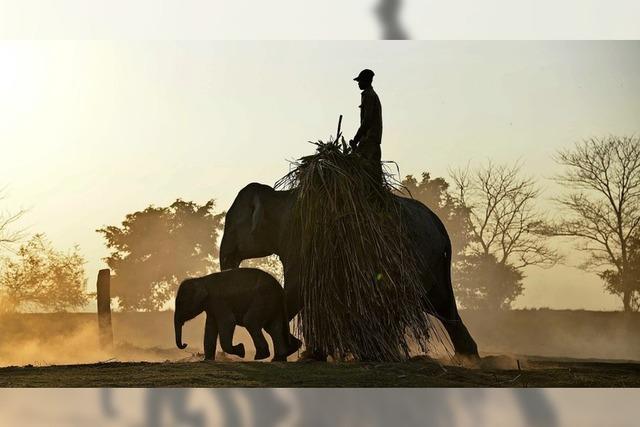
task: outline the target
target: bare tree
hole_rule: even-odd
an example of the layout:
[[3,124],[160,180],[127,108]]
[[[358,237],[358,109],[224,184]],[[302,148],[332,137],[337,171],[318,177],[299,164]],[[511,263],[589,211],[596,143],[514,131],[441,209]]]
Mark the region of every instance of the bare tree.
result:
[[477,254],[494,255],[500,264],[509,263],[518,270],[531,265],[544,266],[552,266],[559,260],[556,251],[549,248],[542,233],[545,222],[544,217],[534,206],[540,192],[532,178],[521,176],[521,168],[519,164],[511,166],[494,164],[490,162],[474,171],[468,169],[452,171],[451,175],[457,188],[459,200],[470,210],[471,230],[474,239],[470,249]]
[[605,138],[592,138],[576,144],[573,148],[559,151],[553,160],[565,167],[565,172],[555,178],[567,191],[555,201],[564,209],[565,215],[553,228],[554,235],[574,237],[580,240],[579,249],[588,253],[589,257],[583,268],[601,273],[607,268],[613,268],[617,271],[618,285],[607,289],[622,297],[624,311],[631,311],[636,285],[630,273],[630,242],[639,235],[640,224],[640,139],[636,137],[619,137],[612,136]]
[[468,168],[452,171],[451,175],[457,190],[458,202],[469,211],[470,242],[463,256],[456,262],[454,280],[460,300],[466,307],[487,308],[509,308],[511,304],[524,290],[522,283],[524,267],[535,265],[548,268],[558,261],[557,252],[547,246],[546,238],[543,234],[545,221],[543,216],[534,206],[540,192],[532,178],[522,177],[520,165],[498,165],[490,162],[474,171]]
[[[16,212],[11,212],[3,210],[0,210],[0,248],[9,249],[11,245],[17,242],[24,237],[23,230],[15,229],[15,223],[23,216],[25,212],[23,209]],[[0,188],[0,202],[6,199],[6,188]]]

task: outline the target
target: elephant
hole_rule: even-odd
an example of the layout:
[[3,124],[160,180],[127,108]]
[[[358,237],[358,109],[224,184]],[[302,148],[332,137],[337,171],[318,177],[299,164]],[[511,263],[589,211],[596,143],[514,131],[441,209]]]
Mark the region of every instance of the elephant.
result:
[[183,350],[187,345],[182,343],[182,327],[185,322],[194,318],[205,310],[206,314],[204,341],[205,359],[215,359],[216,343],[219,332],[222,349],[227,353],[245,357],[244,344],[232,345],[235,326],[244,326],[248,331],[256,347],[255,360],[267,359],[270,355],[269,348],[261,329],[266,330],[273,340],[275,353],[273,361],[286,361],[286,358],[297,351],[302,343],[290,334],[287,314],[285,310],[283,289],[275,278],[262,270],[251,268],[237,268],[200,277],[187,279],[180,284],[176,295],[174,321],[176,345]]
[[[300,233],[295,227],[293,212],[296,199],[296,190],[277,190],[270,186],[258,183],[250,183],[239,192],[226,214],[224,229],[220,249],[220,265],[222,270],[238,267],[243,260],[276,254],[283,264],[285,301],[288,316],[291,320],[301,309],[302,300],[298,278],[301,264],[299,247]],[[451,340],[456,355],[478,360],[477,346],[460,317],[457,308],[451,281],[451,244],[447,231],[440,219],[425,205],[411,198],[394,195],[405,222],[404,227],[409,234],[408,239],[419,259],[417,264],[421,266],[422,282],[427,289],[429,312],[441,321]],[[321,353],[318,358],[326,359]]]

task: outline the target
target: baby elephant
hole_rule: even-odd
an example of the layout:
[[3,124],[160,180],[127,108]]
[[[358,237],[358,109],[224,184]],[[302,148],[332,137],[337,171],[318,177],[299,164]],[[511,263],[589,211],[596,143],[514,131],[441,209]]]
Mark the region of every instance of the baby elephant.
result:
[[263,328],[272,337],[275,351],[273,361],[286,361],[287,357],[299,349],[301,342],[290,333],[284,302],[284,291],[276,279],[262,270],[250,268],[239,268],[185,280],[181,283],[176,296],[174,321],[176,344],[181,350],[187,346],[182,343],[182,327],[185,322],[194,318],[204,311],[206,312],[206,324],[204,338],[205,359],[214,359],[216,351],[216,342],[219,333],[222,349],[227,353],[245,357],[244,344],[232,345],[235,325],[244,326],[250,334],[256,347],[255,360],[266,359],[270,354],[268,345],[262,332]]

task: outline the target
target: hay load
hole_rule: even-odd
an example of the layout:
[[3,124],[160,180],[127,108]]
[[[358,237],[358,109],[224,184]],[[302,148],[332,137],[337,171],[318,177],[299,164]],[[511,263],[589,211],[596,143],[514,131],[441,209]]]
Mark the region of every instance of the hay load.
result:
[[385,172],[381,180],[368,162],[336,139],[328,143],[316,142],[316,153],[294,162],[291,172],[275,185],[283,189],[292,189],[295,193],[294,221],[300,234],[299,245],[302,261],[300,280],[303,305],[298,324],[308,349],[339,357],[351,355],[358,360],[381,361],[399,361],[409,357],[410,342],[426,349],[429,321],[426,311],[426,292],[414,254],[403,226],[402,210],[392,192],[395,188],[390,175]]

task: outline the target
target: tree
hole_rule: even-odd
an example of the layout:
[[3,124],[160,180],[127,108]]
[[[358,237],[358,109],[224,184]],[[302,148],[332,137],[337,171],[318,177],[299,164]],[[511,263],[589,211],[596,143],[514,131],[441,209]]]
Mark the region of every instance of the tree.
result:
[[587,254],[588,258],[582,267],[586,270],[598,272],[605,282],[605,288],[610,292],[621,297],[625,311],[633,311],[633,302],[640,288],[632,270],[631,242],[639,234],[640,220],[640,138],[611,136],[606,138],[592,138],[575,144],[572,148],[559,151],[554,159],[560,165],[565,167],[564,173],[554,178],[567,190],[555,200],[563,212],[563,218],[556,223],[551,231],[554,235],[572,237],[578,240],[577,248]]
[[[630,284],[636,291],[630,298],[630,311],[640,311],[640,292],[637,291],[640,287],[640,238],[634,236],[628,243],[628,252],[629,256],[628,273]],[[597,273],[605,283],[605,289],[609,292],[615,295],[621,295],[620,291],[621,277],[620,272],[616,269],[610,268]]]
[[3,309],[13,311],[26,310],[30,311],[39,310],[59,312],[84,307],[88,302],[89,298],[85,291],[87,281],[84,269],[85,260],[80,254],[77,246],[67,253],[54,250],[49,242],[43,234],[36,234],[25,244],[20,247],[16,257],[4,260],[2,272],[0,276],[0,290],[3,295]]
[[[462,295],[482,297],[494,308],[508,308],[513,300],[524,291],[521,281],[524,277],[523,269],[532,265],[547,267],[554,265],[558,259],[557,253],[547,245],[545,235],[545,221],[543,215],[534,206],[540,192],[532,178],[522,177],[520,165],[497,165],[490,162],[474,171],[469,169],[452,171],[452,177],[457,188],[457,202],[469,210],[469,217],[471,237],[465,256],[457,267],[462,273],[456,281],[456,286]],[[485,283],[477,283],[472,272],[475,267],[478,278],[484,277]],[[496,274],[493,281],[489,280],[489,271]],[[482,287],[481,293],[476,291]]]
[[400,183],[413,198],[421,202],[430,208],[443,222],[449,234],[452,244],[452,250],[454,255],[462,253],[466,248],[469,243],[470,235],[469,209],[449,193],[449,184],[444,178],[438,177],[432,179],[428,172],[423,172],[419,181],[410,174]]
[[160,310],[174,294],[180,281],[188,277],[203,275],[214,270],[218,253],[218,237],[221,230],[224,213],[214,214],[215,203],[212,199],[203,205],[178,199],[168,207],[149,206],[145,210],[126,215],[125,219],[120,227],[110,226],[96,230],[102,234],[111,253],[105,260],[115,274],[113,296],[118,298],[121,307],[125,310]]
[[[23,209],[16,212],[0,211],[0,247],[7,249],[20,240],[23,236],[22,231],[13,229],[13,227],[18,220],[24,215],[25,211]],[[4,189],[0,189],[0,202],[6,198]]]
[[500,263],[493,254],[477,253],[462,257],[456,264],[455,282],[458,291],[456,296],[466,308],[475,309],[509,309],[512,303],[523,291],[524,287],[522,283],[524,276],[520,270],[507,263]]

